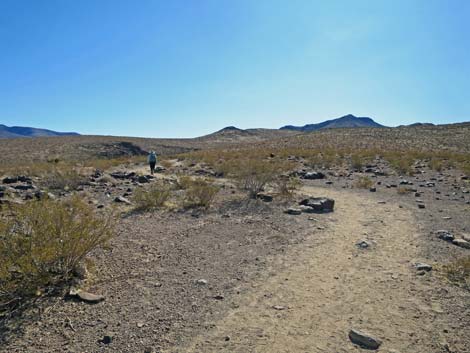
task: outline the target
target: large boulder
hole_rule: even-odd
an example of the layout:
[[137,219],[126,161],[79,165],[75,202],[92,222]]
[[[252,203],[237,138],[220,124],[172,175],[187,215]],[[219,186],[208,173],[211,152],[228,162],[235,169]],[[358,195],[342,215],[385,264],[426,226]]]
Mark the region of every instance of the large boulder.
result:
[[299,204],[303,206],[307,206],[312,208],[314,212],[322,213],[323,212],[331,212],[334,210],[334,206],[335,202],[334,200],[330,198],[320,197],[316,197],[314,198],[309,198],[302,200]]

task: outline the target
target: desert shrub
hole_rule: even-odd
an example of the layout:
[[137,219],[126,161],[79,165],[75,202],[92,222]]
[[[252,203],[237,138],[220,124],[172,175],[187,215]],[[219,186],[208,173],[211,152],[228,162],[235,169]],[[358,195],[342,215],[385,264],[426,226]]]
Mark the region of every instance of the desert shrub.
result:
[[357,180],[355,181],[354,185],[356,188],[360,188],[367,189],[371,188],[374,184],[373,180],[366,176],[362,176]]
[[408,175],[410,176],[414,174],[413,166],[414,162],[414,158],[412,156],[406,155],[395,154],[390,156],[386,157],[389,161],[390,165],[395,171],[401,175]]
[[275,185],[278,193],[281,197],[290,198],[292,198],[295,192],[295,191],[299,189],[301,185],[299,178],[290,177],[288,178],[280,178],[276,181]]
[[219,190],[219,187],[215,185],[211,182],[200,178],[193,179],[189,177],[182,177],[179,182],[181,186],[185,191],[184,202],[184,206],[189,208],[193,207],[197,207],[208,208],[212,203],[215,197]]
[[444,273],[447,278],[452,282],[461,285],[466,288],[470,290],[470,256],[467,256],[456,260],[448,264],[443,266]]
[[79,197],[75,196],[67,200],[57,201],[49,199],[31,202],[11,208],[10,214],[0,219],[0,308],[8,303],[17,303],[43,290],[65,282],[72,278],[72,273],[91,251],[107,242],[113,235],[113,215],[97,215],[92,207]]
[[362,170],[363,166],[363,162],[361,156],[356,154],[351,156],[351,168],[355,170]]
[[245,160],[236,161],[229,172],[239,183],[239,185],[242,189],[247,191],[249,198],[255,198],[259,192],[263,191],[266,185],[274,180],[282,169],[282,165],[277,163],[263,160],[249,159]]
[[74,168],[55,168],[44,175],[42,175],[41,181],[41,185],[47,189],[56,190],[75,190],[86,181],[86,178],[82,175]]
[[443,161],[439,159],[435,158],[432,158],[429,163],[429,167],[433,170],[440,172],[443,170]]
[[165,202],[169,199],[171,195],[171,191],[169,186],[160,183],[156,183],[147,188],[136,188],[133,199],[136,205],[136,210],[142,211],[146,211],[159,208],[164,206]]

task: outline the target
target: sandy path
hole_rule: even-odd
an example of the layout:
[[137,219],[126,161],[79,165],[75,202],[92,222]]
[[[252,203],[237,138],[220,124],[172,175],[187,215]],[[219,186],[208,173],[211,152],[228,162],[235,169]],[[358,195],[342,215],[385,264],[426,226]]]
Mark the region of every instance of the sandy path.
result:
[[[308,188],[303,191],[313,195],[326,195],[335,198],[337,205],[334,214],[330,215],[332,225],[319,235],[315,233],[308,241],[272,263],[273,275],[241,297],[232,310],[208,332],[195,338],[186,349],[177,351],[196,352],[349,352],[361,351],[348,340],[349,328],[357,328],[369,332],[383,340],[379,352],[445,352],[442,347],[440,334],[445,326],[439,315],[441,311],[438,304],[425,298],[426,284],[417,276],[412,264],[420,259],[416,258],[419,239],[412,215],[409,210],[399,208],[396,204],[380,204],[374,198],[364,198],[350,192]],[[367,239],[372,245],[368,250],[361,250],[354,244],[361,239]],[[285,310],[276,310],[272,306],[284,306]]]

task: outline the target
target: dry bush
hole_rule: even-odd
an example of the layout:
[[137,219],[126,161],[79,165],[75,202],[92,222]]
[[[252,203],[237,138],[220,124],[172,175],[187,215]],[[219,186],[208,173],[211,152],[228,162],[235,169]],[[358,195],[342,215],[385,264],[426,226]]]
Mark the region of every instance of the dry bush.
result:
[[209,181],[199,178],[193,179],[189,177],[181,177],[179,181],[180,186],[185,190],[184,202],[184,206],[188,208],[196,207],[209,208],[220,188]]
[[47,189],[56,190],[75,190],[86,181],[86,177],[80,174],[77,170],[73,168],[63,167],[57,167],[47,173],[42,175],[40,184]]
[[287,198],[289,199],[293,197],[295,193],[300,187],[302,185],[300,179],[298,178],[291,177],[289,178],[280,178],[276,181],[275,185],[278,193],[281,197]]
[[465,257],[461,258],[443,266],[444,273],[447,278],[452,282],[461,285],[466,288],[470,290],[470,255]]
[[104,244],[113,236],[113,218],[112,214],[104,216],[96,214],[93,208],[77,195],[67,200],[57,201],[46,199],[16,206],[10,209],[10,214],[0,219],[0,309],[10,303],[18,303],[47,289],[70,280],[73,272],[91,251]]
[[411,188],[404,186],[401,186],[397,187],[397,193],[401,195],[403,195],[408,194],[413,192],[412,188]]
[[443,166],[443,161],[436,158],[432,158],[429,163],[429,167],[433,170],[440,172],[443,170],[444,164]]
[[362,176],[357,180],[355,181],[354,186],[357,188],[370,189],[374,184],[373,180],[366,176]]
[[161,183],[156,183],[147,188],[136,188],[133,199],[136,205],[134,209],[141,211],[147,211],[163,207],[166,201],[168,201],[171,195],[171,190],[169,186]]
[[279,163],[261,160],[249,159],[247,160],[242,160],[234,161],[230,173],[239,183],[240,187],[248,192],[249,198],[255,199],[258,193],[264,190],[265,186],[269,183],[275,180],[275,179],[282,170],[283,166]]
[[415,160],[411,155],[402,155],[398,153],[396,154],[389,154],[386,158],[388,161],[390,165],[398,174],[403,175],[407,175],[412,176],[414,173],[413,165]]
[[352,155],[351,160],[351,168],[355,170],[362,170],[363,166],[363,162],[361,156],[359,155]]

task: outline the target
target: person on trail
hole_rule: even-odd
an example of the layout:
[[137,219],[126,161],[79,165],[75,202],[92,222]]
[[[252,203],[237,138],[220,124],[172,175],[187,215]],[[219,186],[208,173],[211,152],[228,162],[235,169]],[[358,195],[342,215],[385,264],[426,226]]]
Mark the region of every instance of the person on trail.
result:
[[148,161],[150,168],[151,174],[154,174],[156,164],[157,160],[157,156],[155,152],[156,151],[151,151],[148,156]]

